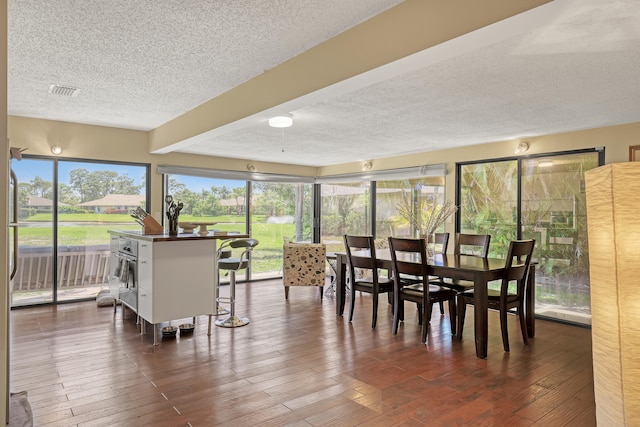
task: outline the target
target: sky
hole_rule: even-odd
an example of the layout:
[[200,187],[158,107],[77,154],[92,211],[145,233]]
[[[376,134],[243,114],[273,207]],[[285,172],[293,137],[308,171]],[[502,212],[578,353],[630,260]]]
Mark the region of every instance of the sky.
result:
[[[135,180],[135,185],[142,185],[143,181],[145,169],[137,165],[132,165],[109,163],[101,163],[78,161],[69,161],[58,159],[58,165],[59,183],[68,184],[68,180],[70,171],[81,168],[92,172],[102,170],[110,170],[122,175],[126,175]],[[11,166],[18,178],[19,182],[31,182],[35,177],[39,177],[43,180],[53,182],[54,166],[54,162],[50,159],[29,158],[23,157],[22,161],[14,160],[11,161]],[[180,182],[186,185],[190,191],[199,192],[204,189],[208,191],[213,185],[221,187],[226,185],[228,188],[243,187],[246,185],[245,181],[233,180],[227,180],[197,177],[172,175]]]

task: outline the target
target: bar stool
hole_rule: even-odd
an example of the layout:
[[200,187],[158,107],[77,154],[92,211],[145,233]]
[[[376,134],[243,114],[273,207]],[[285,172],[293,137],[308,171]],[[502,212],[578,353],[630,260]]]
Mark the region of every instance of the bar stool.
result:
[[[252,250],[259,242],[255,239],[250,238],[248,239],[238,239],[230,241],[228,245],[231,249],[241,248],[245,248],[240,257],[234,257],[222,258],[218,260],[218,270],[228,270],[230,281],[230,297],[224,297],[217,296],[216,305],[219,303],[228,303],[230,307],[229,316],[224,319],[220,319],[215,321],[216,326],[231,328],[243,326],[251,321],[247,318],[235,316],[235,296],[236,272],[247,268],[249,264],[249,257]],[[209,314],[209,335],[211,328],[211,318],[216,314]]]
[[[213,315],[217,316],[220,315],[229,314],[229,310],[221,307],[218,300],[219,296],[220,287],[219,268],[218,270],[215,287],[214,295],[216,307]],[[216,262],[219,262],[220,259],[224,259],[232,257],[232,250],[228,246],[228,241],[222,243],[220,248],[217,251],[217,255]],[[210,329],[209,334],[210,336]]]

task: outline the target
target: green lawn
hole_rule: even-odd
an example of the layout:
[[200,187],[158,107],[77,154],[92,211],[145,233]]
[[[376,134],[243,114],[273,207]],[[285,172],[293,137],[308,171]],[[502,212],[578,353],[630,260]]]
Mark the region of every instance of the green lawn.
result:
[[[109,245],[109,230],[140,230],[140,226],[127,214],[59,214],[58,242],[60,246],[82,246]],[[252,237],[260,241],[254,252],[253,261],[253,269],[254,273],[277,272],[281,270],[283,236],[293,236],[295,232],[295,224],[266,224],[263,216],[253,216]],[[19,236],[21,246],[50,246],[53,238],[53,229],[42,224],[51,221],[51,215],[43,214],[37,214],[21,221],[24,226],[20,227]],[[196,217],[188,215],[180,215],[180,222],[196,221],[201,222],[217,222],[218,224],[207,228],[228,231],[236,231],[243,232],[245,228],[245,218],[231,215],[212,217]]]

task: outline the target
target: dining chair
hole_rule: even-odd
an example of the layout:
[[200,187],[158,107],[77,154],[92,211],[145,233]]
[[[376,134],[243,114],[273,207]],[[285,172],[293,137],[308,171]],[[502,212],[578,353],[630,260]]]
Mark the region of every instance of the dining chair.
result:
[[[449,306],[451,328],[452,334],[455,334],[457,317],[455,300],[457,291],[428,283],[431,269],[427,262],[427,252],[425,239],[414,239],[389,237],[389,246],[392,260],[394,283],[393,293],[394,297],[394,310],[393,333],[397,334],[400,320],[404,320],[404,302],[409,301],[418,304],[419,322],[422,328],[422,342],[425,344],[428,330],[432,304],[447,301]],[[415,277],[420,278],[422,282],[416,283]],[[403,277],[411,277],[410,281],[402,278]]]
[[351,296],[349,321],[352,321],[354,312],[356,291],[359,291],[371,294],[373,303],[372,314],[372,328],[376,327],[377,322],[378,298],[379,294],[392,292],[393,286],[393,280],[389,278],[380,276],[376,264],[376,243],[373,236],[366,236],[344,235],[344,240],[348,263],[348,275],[350,278],[350,286]]
[[[500,290],[488,289],[488,308],[500,311],[500,320],[504,351],[510,352],[508,336],[507,315],[510,310],[515,308],[520,324],[524,345],[528,344],[528,336],[526,328],[524,308],[525,289],[527,285],[527,276],[536,240],[515,240],[510,243],[505,263],[505,271],[501,283]],[[466,305],[474,303],[474,290],[468,290],[457,295],[458,314],[458,340],[462,338],[466,309]],[[515,282],[515,286],[510,286],[511,282]]]
[[[455,238],[454,255],[464,255],[475,256],[487,259],[491,237],[490,235],[470,234],[456,233]],[[473,282],[466,280],[442,278],[437,278],[430,283],[435,284],[456,290],[458,292],[463,292],[473,288]]]

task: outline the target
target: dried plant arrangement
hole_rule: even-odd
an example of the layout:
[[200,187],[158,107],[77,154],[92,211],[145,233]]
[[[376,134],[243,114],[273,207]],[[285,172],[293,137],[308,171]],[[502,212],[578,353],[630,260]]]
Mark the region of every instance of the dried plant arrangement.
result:
[[435,200],[422,200],[415,209],[411,200],[407,197],[403,197],[401,202],[397,205],[397,211],[400,216],[408,221],[411,226],[418,230],[421,237],[426,237],[432,234],[452,215],[457,211],[458,207],[450,201],[446,201],[441,205]]

